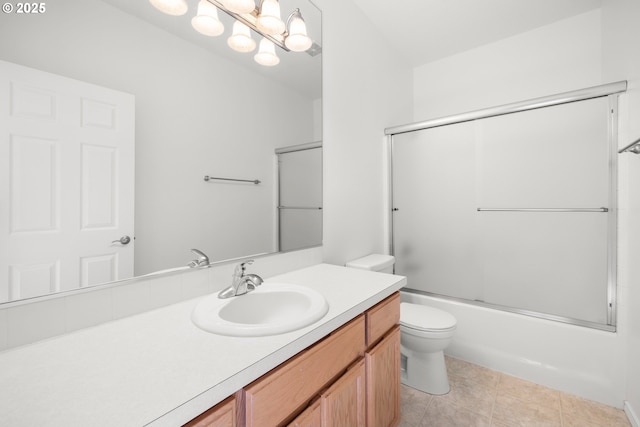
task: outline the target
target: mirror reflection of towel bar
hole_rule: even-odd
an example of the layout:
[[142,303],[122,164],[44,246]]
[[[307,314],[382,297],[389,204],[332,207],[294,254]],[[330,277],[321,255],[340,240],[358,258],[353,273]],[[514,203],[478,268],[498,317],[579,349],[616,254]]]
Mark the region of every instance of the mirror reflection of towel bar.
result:
[[204,177],[204,181],[217,180],[231,181],[240,182],[250,182],[257,185],[261,183],[261,181],[256,179],[256,180],[236,179],[231,178],[213,177],[207,175],[205,176]]
[[640,154],[640,138],[639,138],[625,147],[619,150],[618,153],[620,154],[624,152],[630,152],[636,154]]
[[609,208],[602,207],[600,208],[477,208],[477,211],[482,212],[608,212]]

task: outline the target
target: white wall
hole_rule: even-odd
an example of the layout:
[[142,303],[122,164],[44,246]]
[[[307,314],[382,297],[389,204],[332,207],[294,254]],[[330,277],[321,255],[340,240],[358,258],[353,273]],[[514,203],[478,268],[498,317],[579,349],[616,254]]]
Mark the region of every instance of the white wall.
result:
[[[627,317],[625,325],[627,333],[626,368],[626,403],[625,410],[636,426],[640,425],[640,263],[640,221],[640,187],[640,156],[632,154],[621,154],[619,158],[621,171],[619,184],[621,204],[620,208],[619,279],[623,297],[627,307]],[[640,40],[640,2],[633,0],[605,0],[602,7],[603,49],[603,76],[607,81],[628,79],[628,90],[624,98],[620,120],[619,146],[623,147],[640,137],[640,56],[638,52],[638,40]]]
[[[251,253],[270,252],[275,248],[272,227],[274,223],[274,148],[310,142],[318,136],[314,131],[314,102],[246,68],[242,68],[98,0],[59,0],[42,15],[4,15],[0,27],[0,59],[134,94],[136,102],[136,275],[184,264],[193,257],[188,250],[193,247],[203,250],[213,260],[227,259]],[[262,185],[203,182],[204,175],[262,180]],[[242,108],[246,112],[245,118],[237,114]]]
[[418,121],[470,111],[601,84],[601,30],[599,9],[569,19],[562,21],[415,68],[414,73],[414,120]]
[[[603,12],[595,10],[466,52],[418,67],[414,71],[414,120],[424,120],[582,88],[627,78],[626,73],[607,73],[603,79],[603,57],[609,54],[602,48],[603,30],[610,30],[601,24]],[[609,333],[554,323],[451,303],[436,303],[456,314],[459,320],[459,331],[450,349],[451,353],[464,359],[607,404],[621,407],[625,397],[626,332],[627,328],[625,287],[621,285],[622,294],[619,299],[618,333]]]
[[384,42],[361,12],[351,1],[315,0],[323,14],[323,61],[324,219],[323,241],[325,262],[340,264],[369,253],[385,251],[384,178],[383,174],[385,147],[384,127],[411,121],[411,109],[412,87],[411,70]]

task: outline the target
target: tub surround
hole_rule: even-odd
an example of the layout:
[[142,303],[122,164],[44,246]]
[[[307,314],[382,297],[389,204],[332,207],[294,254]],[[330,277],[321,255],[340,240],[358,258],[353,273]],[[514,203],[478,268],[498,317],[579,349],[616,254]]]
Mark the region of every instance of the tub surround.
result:
[[273,336],[249,338],[227,337],[203,332],[191,322],[191,311],[202,298],[197,298],[0,353],[0,401],[4,402],[0,409],[0,425],[131,426],[172,426],[184,423],[200,414],[401,288],[407,283],[404,277],[352,269],[326,264],[320,264],[269,278],[262,286],[268,286],[269,282],[294,283],[311,288],[323,294],[329,303],[329,312],[317,322],[299,330]]

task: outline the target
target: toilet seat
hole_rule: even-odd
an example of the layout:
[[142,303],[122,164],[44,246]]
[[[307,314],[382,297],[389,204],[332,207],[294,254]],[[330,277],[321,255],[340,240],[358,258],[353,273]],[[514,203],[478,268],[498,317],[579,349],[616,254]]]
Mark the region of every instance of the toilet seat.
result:
[[401,325],[414,330],[429,332],[445,332],[455,330],[457,321],[455,317],[447,312],[433,307],[403,302],[399,305],[401,310],[400,321]]

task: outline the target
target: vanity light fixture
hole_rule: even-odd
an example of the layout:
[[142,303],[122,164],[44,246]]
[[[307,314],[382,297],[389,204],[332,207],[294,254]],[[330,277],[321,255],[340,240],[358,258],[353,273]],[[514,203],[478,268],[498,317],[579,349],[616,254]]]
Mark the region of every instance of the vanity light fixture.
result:
[[262,0],[256,22],[258,29],[262,32],[269,35],[279,35],[285,32],[286,27],[280,16],[280,6],[278,0]]
[[220,0],[223,6],[230,11],[234,13],[241,14],[249,14],[255,10],[256,5],[254,0]]
[[250,31],[249,27],[243,23],[239,21],[235,21],[233,25],[233,33],[227,40],[228,46],[235,50],[239,52],[250,52],[254,50],[256,46],[256,42],[251,38]]
[[211,36],[218,36],[224,32],[224,26],[218,17],[217,8],[212,4],[206,0],[200,0],[198,4],[197,13],[192,19],[191,23],[195,30],[204,35]]
[[285,44],[291,51],[298,52],[302,52],[308,50],[312,45],[312,41],[308,36],[305,22],[302,17],[300,10],[296,8],[289,17],[287,21],[287,33],[288,35],[285,39]]
[[[192,25],[198,32],[210,36],[220,35],[224,30],[224,26],[218,18],[218,9],[235,19],[232,35],[227,39],[228,46],[239,52],[250,52],[254,50],[256,43],[251,37],[251,29],[264,38],[260,43],[260,50],[253,58],[262,65],[270,66],[277,65],[280,61],[275,52],[275,44],[286,51],[300,52],[307,51],[311,56],[315,56],[319,53],[321,48],[308,37],[306,24],[299,9],[295,9],[289,16],[285,24],[282,20],[280,14],[280,5],[278,0],[199,0],[197,14],[192,20]],[[188,9],[186,0],[149,0],[152,5],[163,12],[172,15],[183,15]]]
[[267,38],[263,38],[260,42],[258,54],[257,52],[254,56],[254,60],[258,63],[265,66],[273,66],[277,65],[280,61],[275,52],[275,46],[273,42]]
[[188,6],[186,0],[150,0],[150,3],[159,10],[165,13],[170,15],[177,16],[183,15],[188,11]]

